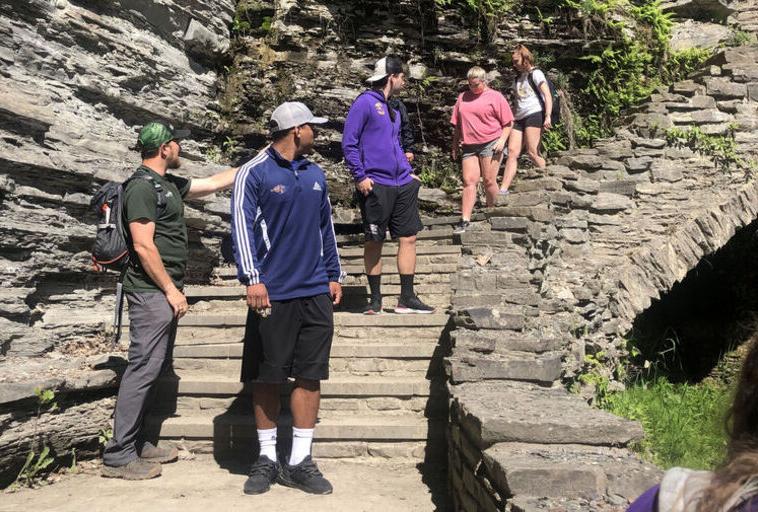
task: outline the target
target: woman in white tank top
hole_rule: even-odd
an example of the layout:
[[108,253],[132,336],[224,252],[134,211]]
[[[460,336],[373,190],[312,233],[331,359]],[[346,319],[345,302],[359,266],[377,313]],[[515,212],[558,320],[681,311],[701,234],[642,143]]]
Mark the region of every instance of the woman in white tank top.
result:
[[[551,129],[552,98],[548,84],[543,72],[535,68],[532,53],[523,45],[518,45],[512,55],[513,66],[520,74],[515,83],[515,118],[514,127],[509,138],[508,153],[503,181],[501,185],[501,193],[506,195],[517,170],[518,159],[524,146],[533,163],[539,168],[544,168],[546,164],[545,160],[539,153],[539,146],[543,131]],[[530,73],[534,83],[541,94],[542,98],[541,102],[529,80]]]

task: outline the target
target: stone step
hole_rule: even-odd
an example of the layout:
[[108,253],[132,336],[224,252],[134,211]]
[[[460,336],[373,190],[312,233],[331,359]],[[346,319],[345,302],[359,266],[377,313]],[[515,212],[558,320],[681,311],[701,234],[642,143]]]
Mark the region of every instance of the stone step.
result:
[[[216,311],[245,311],[247,307],[245,300],[240,293],[237,297],[229,296],[219,298],[211,297],[199,300],[188,299],[191,312]],[[340,304],[334,307],[335,312],[342,312],[361,313],[368,302],[369,293],[366,287],[359,287],[364,293],[344,293]],[[427,304],[443,312],[450,307],[450,294],[416,294]],[[383,292],[383,307],[385,311],[392,312],[398,303],[399,295],[390,295]],[[240,287],[234,287],[237,292],[244,292]],[[349,290],[357,287],[344,287]]]
[[[392,327],[396,328],[429,327],[436,326],[442,328],[448,323],[449,317],[446,313],[418,314],[393,314],[365,315],[353,313],[338,312],[334,313],[334,327]],[[247,313],[236,311],[222,311],[190,312],[179,320],[179,326],[227,327],[244,326],[246,321]],[[127,323],[128,317],[123,322]]]
[[[348,345],[343,338],[340,343],[332,343],[331,358],[358,358],[417,359],[430,359],[434,353],[438,349],[436,343],[366,343],[362,342],[356,343],[353,339]],[[202,345],[183,345],[174,347],[174,358],[240,359],[244,348],[241,342],[233,343]]]
[[538,336],[532,333],[508,331],[482,330],[477,331],[465,329],[451,331],[451,337],[455,346],[483,354],[496,353],[503,354],[512,351],[540,353],[559,350],[562,344],[558,338]]
[[[416,275],[423,274],[452,273],[456,272],[458,268],[457,258],[451,257],[448,262],[438,263],[419,262],[416,267]],[[214,269],[213,276],[222,279],[236,279],[237,275],[237,270],[235,266],[225,266]],[[350,275],[360,275],[365,274],[365,269],[363,263],[356,260],[342,265],[342,271]],[[383,258],[383,266],[382,273],[397,274],[398,269],[394,258]]]
[[[457,245],[439,245],[417,244],[416,252],[417,256],[440,255],[448,255],[459,256],[461,253],[461,246]],[[364,252],[363,247],[347,247],[339,250],[339,253],[342,258],[363,258]],[[382,256],[395,258],[399,246],[395,243],[384,243],[382,249]]]
[[[314,442],[375,441],[395,442],[402,441],[425,441],[431,437],[444,438],[444,422],[431,420],[414,415],[368,415],[346,414],[340,417],[326,418],[319,419],[314,432]],[[248,438],[254,438],[256,434],[253,414],[225,414],[220,416],[206,415],[171,417],[163,418],[152,416],[146,418],[147,429],[158,430],[162,439],[219,439],[230,440]],[[279,432],[282,438],[291,437],[291,418],[283,413],[279,420]]]
[[621,496],[630,502],[660,480],[662,473],[656,466],[643,462],[626,449],[570,444],[565,445],[513,443],[499,443],[484,450],[483,459],[486,470],[496,488],[507,496],[537,496],[549,498],[582,498],[589,499],[605,496]]
[[[414,280],[415,286],[438,285],[445,285],[450,287],[452,273],[441,273],[437,274],[416,274]],[[354,275],[346,275],[343,285],[362,285],[367,286],[368,282],[365,274]],[[389,273],[385,271],[382,276],[382,291],[386,285],[400,285],[400,279],[398,273]]]
[[580,444],[610,446],[624,446],[642,438],[643,432],[639,423],[623,419],[590,406],[579,396],[570,394],[563,388],[544,388],[536,385],[511,381],[485,381],[456,385],[454,393],[455,399],[453,415],[457,416],[469,436],[477,446],[485,447],[500,442],[519,442],[549,444]]
[[446,371],[452,383],[470,382],[486,380],[512,380],[533,382],[545,385],[550,385],[560,378],[562,370],[562,352],[548,352],[537,354],[526,352],[516,352],[481,354],[475,352],[455,350],[453,356],[446,358]]
[[[402,397],[429,396],[432,390],[439,391],[443,383],[438,380],[431,381],[420,375],[387,377],[376,375],[362,376],[333,373],[328,380],[322,381],[321,386],[322,398],[338,398],[380,396]],[[206,397],[244,395],[250,394],[252,387],[239,382],[239,364],[236,370],[225,375],[211,374],[188,370],[177,369],[178,379],[174,377],[161,377],[158,387],[160,394],[169,396],[184,395],[197,395]]]
[[[430,255],[417,255],[416,262],[417,267],[426,265],[449,264],[457,264],[460,258],[459,254],[435,254]],[[348,266],[364,266],[364,261],[363,255],[350,257],[341,256],[341,264],[343,267]],[[382,256],[381,261],[383,268],[395,265],[397,260],[394,254],[387,256]]]
[[[419,375],[423,376],[429,373],[441,373],[441,368],[434,369],[427,358],[417,359],[343,358],[332,358],[329,363],[330,372],[338,372],[347,374],[366,375],[377,374],[389,376],[404,376]],[[175,371],[186,370],[225,375],[239,375],[241,361],[236,359],[184,358],[176,358],[174,362]]]
[[[442,331],[441,326],[419,327],[405,330],[394,327],[335,326],[333,346],[348,343],[380,343],[404,340],[413,343],[431,343],[435,344],[439,341]],[[179,326],[177,331],[176,346],[225,344],[243,341],[244,326],[219,328],[215,327]],[[128,324],[125,324],[122,330],[122,342],[128,342]]]
[[[416,236],[418,241],[426,241],[451,240],[453,235],[453,227],[441,226],[434,229],[426,229],[419,232]],[[364,239],[364,235],[361,233],[356,234],[349,234],[337,235],[336,238],[338,245],[357,245],[363,243]]]
[[[316,440],[312,446],[312,456],[317,459],[341,459],[345,458],[367,460],[371,463],[388,461],[392,464],[403,463],[407,462],[414,465],[431,460],[443,463],[440,453],[444,453],[443,440],[436,441],[440,448],[434,447],[429,449],[427,441],[358,441],[324,442]],[[257,440],[250,438],[240,439],[185,439],[181,441],[182,447],[193,453],[206,453],[219,457],[232,459],[237,458],[242,454],[257,453],[258,447]],[[284,429],[280,431],[277,447],[281,457],[289,452],[289,440],[284,437],[286,433]]]
[[599,498],[588,499],[580,498],[546,498],[526,496],[517,496],[508,501],[511,512],[584,512],[588,511],[595,512],[623,512],[627,510],[627,504],[619,505],[618,498],[615,503]]
[[[239,299],[245,297],[245,287],[237,282],[238,286],[193,285],[185,287],[185,294],[189,300],[214,299]],[[414,289],[417,294],[422,297],[428,297],[432,295],[438,295],[451,298],[451,290],[449,284],[441,283],[443,284],[421,284],[415,285]],[[343,298],[350,296],[366,297],[369,292],[368,284],[343,284]],[[386,284],[382,282],[382,293],[384,297],[398,296],[400,293],[400,286],[395,284]]]
[[[319,416],[325,418],[348,414],[364,413],[362,414],[412,415],[441,418],[446,416],[446,400],[431,400],[426,396],[397,397],[385,396],[359,396],[357,397],[322,397],[319,410]],[[156,415],[170,415],[187,416],[212,414],[217,416],[228,413],[248,414],[251,406],[250,397],[226,397],[178,396],[160,396],[153,403],[150,410]],[[285,392],[281,397],[282,410],[289,410],[289,393]]]

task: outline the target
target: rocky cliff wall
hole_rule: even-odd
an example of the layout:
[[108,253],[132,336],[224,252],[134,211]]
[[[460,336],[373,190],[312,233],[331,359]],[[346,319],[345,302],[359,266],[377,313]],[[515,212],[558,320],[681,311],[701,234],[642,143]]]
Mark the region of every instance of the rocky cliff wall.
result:
[[[45,319],[48,314],[109,307],[113,276],[92,273],[88,259],[93,232],[88,206],[92,192],[107,180],[123,180],[139,162],[139,154],[128,149],[135,144],[137,128],[149,119],[162,119],[193,130],[195,141],[185,144],[186,164],[181,172],[194,176],[208,174],[212,168],[205,156],[206,142],[219,132],[218,80],[217,63],[228,46],[228,31],[234,8],[233,0],[155,2],[148,0],[91,1],[43,0],[18,0],[0,4],[0,189],[0,353],[12,355],[39,354],[69,341],[76,333],[76,329],[57,329]],[[212,202],[189,207],[193,258],[193,272],[198,275],[218,254],[220,232],[226,230],[224,206]]]
[[[0,3],[0,486],[12,479],[31,448],[39,452],[37,441],[48,443],[57,457],[78,449],[80,457],[97,450],[98,431],[108,426],[116,374],[105,365],[95,369],[92,355],[103,349],[104,338],[95,335],[102,327],[55,320],[107,312],[112,306],[113,276],[94,273],[88,260],[94,230],[88,206],[92,194],[104,181],[125,179],[139,163],[139,154],[128,149],[135,144],[138,126],[157,118],[194,131],[193,140],[183,144],[186,160],[180,172],[192,176],[207,175],[221,167],[208,161],[205,154],[219,131],[219,64],[229,43],[229,28],[234,10],[234,0],[114,0],[13,0]],[[212,199],[188,206],[192,257],[191,273],[202,280],[219,256],[222,237],[228,232],[228,200]],[[58,391],[58,410],[36,418],[35,388],[52,388]]]

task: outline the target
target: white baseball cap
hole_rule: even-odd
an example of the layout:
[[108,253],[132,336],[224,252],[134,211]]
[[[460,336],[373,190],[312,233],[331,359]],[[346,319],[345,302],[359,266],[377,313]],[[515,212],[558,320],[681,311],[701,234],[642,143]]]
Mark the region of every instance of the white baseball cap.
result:
[[270,127],[272,131],[276,132],[288,129],[305,124],[323,124],[329,121],[327,118],[319,117],[315,117],[308,107],[304,104],[300,102],[285,102],[278,106],[273,112],[270,119]]
[[368,82],[375,82],[380,80],[391,74],[397,74],[403,72],[402,62],[396,57],[388,61],[388,57],[386,56],[376,61],[373,75],[366,80]]

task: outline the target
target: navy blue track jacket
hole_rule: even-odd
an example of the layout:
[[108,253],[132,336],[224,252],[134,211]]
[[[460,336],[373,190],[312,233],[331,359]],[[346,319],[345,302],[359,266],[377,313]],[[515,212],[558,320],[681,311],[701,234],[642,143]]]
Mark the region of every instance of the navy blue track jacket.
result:
[[265,283],[270,300],[283,300],[329,293],[329,281],[341,282],[343,277],[338,254],[325,175],[320,167],[305,158],[288,161],[270,147],[240,167],[236,175],[232,195],[232,235],[238,278],[245,285]]

